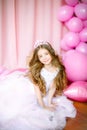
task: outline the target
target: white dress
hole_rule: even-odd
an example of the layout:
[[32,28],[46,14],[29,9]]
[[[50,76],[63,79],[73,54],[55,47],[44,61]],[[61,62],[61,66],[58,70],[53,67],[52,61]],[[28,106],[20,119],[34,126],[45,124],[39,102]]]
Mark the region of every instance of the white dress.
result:
[[[69,117],[74,118],[76,115],[76,110],[72,102],[63,95],[55,98],[53,98],[53,102],[56,102],[58,105],[55,111],[51,111],[43,109],[38,103],[37,100],[35,93],[33,84],[29,80],[28,78],[24,76],[25,74],[25,72],[21,72],[17,71],[18,72],[14,72],[6,76],[0,80],[0,130],[63,130],[66,124],[66,117]],[[58,72],[50,72],[43,68],[41,72],[41,74],[44,78],[46,82],[46,90],[48,91],[50,84],[53,80]],[[47,100],[48,96],[47,94],[43,99],[43,100],[47,105]]]

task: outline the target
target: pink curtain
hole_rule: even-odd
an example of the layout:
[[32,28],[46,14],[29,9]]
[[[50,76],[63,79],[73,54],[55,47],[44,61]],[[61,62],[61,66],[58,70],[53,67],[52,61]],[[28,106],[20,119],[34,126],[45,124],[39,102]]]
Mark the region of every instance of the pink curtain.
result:
[[51,42],[51,43],[58,53],[60,53],[60,41],[62,33],[62,27],[61,23],[57,20],[57,13],[58,9],[61,5],[61,0],[0,0],[0,66],[4,66],[8,68],[15,68],[22,67],[26,67],[26,57],[32,52],[33,46],[35,41],[40,40],[45,40]]

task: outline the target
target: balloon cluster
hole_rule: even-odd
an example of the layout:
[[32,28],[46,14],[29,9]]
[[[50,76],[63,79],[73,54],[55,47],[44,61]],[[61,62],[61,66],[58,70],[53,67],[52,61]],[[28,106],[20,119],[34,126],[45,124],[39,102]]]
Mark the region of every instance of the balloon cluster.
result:
[[[65,2],[66,4],[60,7],[58,11],[57,19],[62,22],[65,27],[66,27],[68,31],[61,40],[60,46],[64,53],[63,56],[63,61],[66,68],[67,75],[69,82],[70,80],[72,84],[70,86],[65,92],[66,95],[70,94],[72,94],[68,96],[70,96],[74,99],[80,101],[84,101],[84,98],[80,98],[82,97],[82,94],[80,93],[80,97],[78,97],[80,88],[85,88],[86,91],[83,90],[85,93],[83,94],[85,98],[85,101],[87,101],[87,0],[65,0]],[[76,91],[78,91],[76,96],[75,93],[72,92],[75,91]],[[73,91],[69,89],[72,88],[70,89],[74,88]],[[76,86],[76,88],[75,88],[75,84]],[[77,87],[78,89],[77,90],[76,90]],[[80,91],[80,92],[82,92],[82,90]],[[85,82],[85,86],[84,84]]]
[[87,80],[87,68],[86,70],[87,62],[87,0],[65,0],[66,4],[60,7],[58,11],[58,17],[57,17],[59,21],[63,22],[66,27],[68,30],[68,31],[61,40],[61,42],[60,46],[62,50],[66,51],[66,52],[63,59],[64,59],[64,63],[66,67],[68,78],[71,81],[83,80]]

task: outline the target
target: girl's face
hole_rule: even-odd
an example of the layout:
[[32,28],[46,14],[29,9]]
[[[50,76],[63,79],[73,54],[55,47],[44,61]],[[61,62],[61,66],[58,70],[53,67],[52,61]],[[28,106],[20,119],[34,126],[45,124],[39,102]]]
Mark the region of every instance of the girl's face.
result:
[[40,49],[38,52],[38,57],[41,63],[45,65],[47,65],[51,64],[52,58],[48,50],[46,49]]

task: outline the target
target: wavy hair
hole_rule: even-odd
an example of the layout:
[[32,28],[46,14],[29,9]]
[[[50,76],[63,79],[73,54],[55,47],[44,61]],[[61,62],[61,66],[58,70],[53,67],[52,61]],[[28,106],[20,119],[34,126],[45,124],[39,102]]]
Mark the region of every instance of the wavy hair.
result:
[[60,69],[59,70],[59,71],[54,80],[54,83],[56,87],[56,91],[55,93],[56,95],[60,93],[62,93],[63,89],[66,87],[67,83],[67,78],[64,65],[63,64],[61,58],[57,55],[56,55],[54,50],[50,44],[50,43],[47,42],[47,44],[42,44],[38,46],[36,47],[38,48],[35,48],[31,59],[30,60],[28,64],[29,66],[29,70],[27,74],[27,75],[29,78],[30,79],[31,79],[33,83],[39,86],[40,90],[43,94],[44,96],[46,93],[46,89],[45,82],[43,78],[42,76],[41,78],[40,72],[44,65],[40,62],[38,56],[38,52],[40,49],[44,49],[48,50],[48,51],[52,58],[52,65]]

